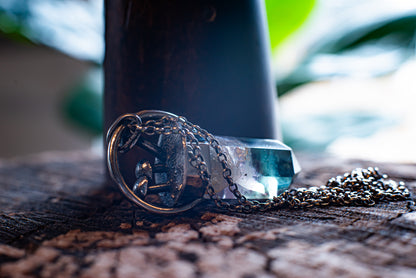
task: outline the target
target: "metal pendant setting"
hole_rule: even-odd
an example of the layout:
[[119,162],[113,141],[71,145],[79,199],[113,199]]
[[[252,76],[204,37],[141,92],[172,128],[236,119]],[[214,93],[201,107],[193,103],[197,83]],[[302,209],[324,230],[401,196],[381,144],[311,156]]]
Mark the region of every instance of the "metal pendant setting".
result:
[[[271,199],[289,188],[294,176],[301,170],[291,149],[277,140],[255,139],[213,136],[199,127],[191,124],[182,117],[163,111],[153,110],[147,110],[132,114],[126,114],[118,118],[110,128],[107,135],[107,162],[110,175],[125,196],[136,205],[155,213],[178,213],[188,210],[193,207],[203,199],[211,199],[214,193],[218,199],[236,199],[235,194],[230,189],[230,184],[229,180],[231,176],[241,194],[247,199]],[[123,177],[120,169],[120,162],[124,154],[135,148],[139,148],[146,151],[151,159],[138,158],[136,167],[130,178]],[[126,180],[136,180],[129,185]]]

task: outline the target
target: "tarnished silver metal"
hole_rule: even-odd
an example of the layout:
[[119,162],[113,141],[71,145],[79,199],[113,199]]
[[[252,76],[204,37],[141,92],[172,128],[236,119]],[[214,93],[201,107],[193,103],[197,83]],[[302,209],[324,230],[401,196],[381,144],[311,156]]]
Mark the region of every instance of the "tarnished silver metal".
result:
[[[118,118],[110,128],[107,135],[107,162],[110,175],[117,184],[123,194],[131,201],[137,205],[152,212],[166,214],[183,212],[193,207],[201,201],[204,195],[215,201],[217,206],[226,210],[243,212],[262,211],[281,208],[304,208],[316,206],[339,205],[354,205],[371,206],[380,201],[390,201],[409,200],[408,209],[414,208],[414,203],[411,199],[411,194],[402,182],[396,182],[379,173],[378,168],[357,169],[349,173],[330,179],[325,186],[293,189],[288,190],[270,200],[262,201],[249,199],[241,193],[238,186],[234,181],[229,161],[218,140],[211,134],[197,125],[192,124],[184,118],[167,112],[155,110],[147,110],[132,114],[126,114]],[[222,168],[222,175],[228,186],[229,191],[235,196],[238,202],[233,204],[220,198],[211,183],[211,175],[201,149],[201,141],[206,143],[214,150],[216,157]],[[127,184],[121,173],[119,166],[119,153],[127,152],[135,146],[142,148],[153,154],[155,158],[153,162],[140,160],[135,170],[136,182],[131,187]],[[184,168],[187,162],[198,171],[201,186],[197,187],[188,186]],[[155,202],[153,197],[146,200],[149,194],[158,197],[159,201]],[[185,161],[186,155],[189,160]]]
[[[169,134],[179,132],[178,128],[173,127],[172,130],[166,130],[172,127],[170,127],[159,128],[149,124],[162,119],[169,119],[173,122],[178,122],[178,117],[170,113],[155,110],[143,111],[136,114],[127,114],[118,118],[110,128],[107,134],[107,161],[109,172],[111,177],[116,183],[124,195],[135,204],[152,212],[168,214],[182,212],[188,210],[197,204],[201,199],[196,199],[184,205],[176,207],[168,207],[155,204],[146,201],[144,197],[136,194],[132,188],[128,186],[120,171],[118,154],[132,148],[137,145],[151,152],[159,159],[164,160],[165,154],[150,142],[143,140],[139,141],[141,135],[145,134],[151,136],[156,134],[161,135],[162,133]],[[180,183],[176,183],[172,186],[177,189],[172,193],[176,195],[172,199],[178,199],[183,190],[185,183],[185,176]],[[163,189],[163,185],[156,185],[151,189],[147,184],[146,192],[153,189],[156,191]],[[171,187],[165,185],[165,189],[169,190]],[[167,167],[169,172],[173,169]]]

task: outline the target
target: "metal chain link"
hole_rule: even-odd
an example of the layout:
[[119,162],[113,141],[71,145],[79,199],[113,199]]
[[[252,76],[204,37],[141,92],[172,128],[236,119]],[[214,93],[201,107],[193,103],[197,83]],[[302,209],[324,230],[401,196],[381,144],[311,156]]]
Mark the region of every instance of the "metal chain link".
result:
[[[177,134],[186,139],[190,165],[199,170],[199,175],[207,193],[219,208],[240,212],[266,211],[271,209],[288,208],[305,208],[321,206],[338,205],[372,206],[381,201],[408,201],[407,208],[411,211],[415,210],[415,204],[409,191],[405,186],[404,182],[398,182],[388,179],[387,175],[380,174],[378,168],[356,169],[349,173],[329,179],[325,186],[317,187],[290,189],[275,197],[271,200],[262,201],[254,200],[249,200],[239,191],[238,186],[233,179],[227,156],[214,136],[204,129],[191,123],[183,117],[164,116],[159,120],[150,120],[141,124],[137,124],[133,121],[124,124],[128,127],[129,135],[125,142],[120,142],[119,151],[123,152],[131,148],[135,145],[140,134],[153,135],[166,135]],[[222,176],[228,184],[229,189],[237,200],[239,204],[232,204],[223,200],[218,196],[210,182],[210,175],[199,145],[201,141],[207,142],[217,155],[217,159],[223,170]]]

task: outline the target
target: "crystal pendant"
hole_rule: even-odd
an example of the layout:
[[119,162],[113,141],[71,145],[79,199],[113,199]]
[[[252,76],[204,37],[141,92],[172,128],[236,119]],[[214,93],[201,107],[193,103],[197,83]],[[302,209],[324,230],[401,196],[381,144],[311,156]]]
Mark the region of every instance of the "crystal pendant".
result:
[[[226,156],[233,180],[238,186],[239,191],[248,199],[271,199],[289,188],[295,175],[300,171],[300,167],[291,149],[277,140],[224,137],[216,136],[222,150]],[[187,150],[191,148],[186,141],[178,135],[162,136],[157,144],[161,151],[166,154],[163,160],[156,158],[155,165],[166,170],[154,174],[154,185],[148,188],[152,191],[158,191],[163,188],[169,189],[164,192],[158,192],[159,196],[165,205],[172,206],[178,203],[180,199],[205,198],[211,198],[206,193],[199,175],[199,170],[190,164]],[[223,176],[223,168],[214,149],[205,142],[200,142],[199,145],[210,175],[210,182],[218,196],[222,199],[235,199],[234,195],[228,188],[228,184]],[[146,195],[147,183],[139,178],[142,172],[151,172],[149,165],[139,163],[136,170],[139,179],[134,188],[139,189],[142,194]]]
[[[212,137],[197,126],[192,125],[183,118],[167,112],[155,110],[149,110],[133,114],[126,114],[118,118],[109,129],[108,136],[107,162],[110,174],[121,190],[132,202],[152,212],[169,214],[181,212],[192,208],[204,198],[209,199],[208,188],[213,190],[218,197],[224,199],[236,199],[235,195],[228,187],[237,183],[239,193],[249,199],[272,199],[288,189],[294,177],[301,170],[291,149],[277,140],[239,138],[215,136],[219,147],[214,147],[204,140],[212,141]],[[136,178],[135,184],[128,185],[120,171],[119,158],[118,154],[127,152],[134,147],[140,148],[150,154],[141,156],[134,171]],[[194,137],[200,142],[195,142]]]
[[[248,199],[271,199],[289,188],[295,175],[300,171],[300,167],[295,157],[291,148],[276,140],[227,137],[221,137],[217,136],[216,138],[219,142],[221,147],[227,158],[234,182],[238,185],[239,191]],[[211,183],[220,198],[225,199],[235,199],[234,195],[228,188],[228,184],[223,176],[223,169],[221,163],[218,161],[216,152],[206,143],[200,143],[201,149],[211,175]],[[187,185],[198,180],[198,171],[187,162],[184,171],[187,178]],[[204,198],[210,198],[206,193]]]

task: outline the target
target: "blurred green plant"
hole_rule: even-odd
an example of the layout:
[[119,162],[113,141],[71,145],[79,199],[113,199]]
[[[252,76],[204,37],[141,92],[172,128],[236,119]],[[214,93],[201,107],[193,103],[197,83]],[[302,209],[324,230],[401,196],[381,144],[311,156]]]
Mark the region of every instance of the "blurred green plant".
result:
[[24,28],[22,24],[15,18],[12,17],[3,11],[0,10],[0,28],[1,32],[7,36],[7,37],[16,41],[27,43],[30,43],[30,41],[24,34]]
[[0,0],[0,33],[7,38],[22,41],[45,45],[80,60],[91,61],[98,64],[102,63],[104,53],[103,18],[103,0],[29,0]]
[[272,50],[277,49],[280,44],[303,24],[313,9],[315,5],[316,0],[267,0],[265,1],[270,41]]
[[401,14],[382,19],[377,21],[373,21],[355,28],[342,32],[333,34],[322,39],[315,47],[311,48],[294,70],[289,74],[280,80],[277,80],[277,87],[279,96],[280,96],[299,86],[313,81],[326,80],[336,77],[356,76],[363,77],[374,77],[386,75],[396,70],[405,62],[410,58],[414,57],[416,44],[416,15],[414,11],[413,13]]

